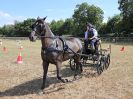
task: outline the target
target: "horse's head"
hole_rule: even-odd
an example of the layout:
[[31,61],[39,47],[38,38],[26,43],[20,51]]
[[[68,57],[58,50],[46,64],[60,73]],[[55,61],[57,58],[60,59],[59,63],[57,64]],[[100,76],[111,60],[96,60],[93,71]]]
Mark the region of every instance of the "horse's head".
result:
[[30,41],[35,41],[38,35],[39,36],[44,36],[46,31],[45,26],[45,21],[46,17],[44,18],[40,18],[38,17],[34,24],[31,26],[32,30],[30,36],[29,37]]

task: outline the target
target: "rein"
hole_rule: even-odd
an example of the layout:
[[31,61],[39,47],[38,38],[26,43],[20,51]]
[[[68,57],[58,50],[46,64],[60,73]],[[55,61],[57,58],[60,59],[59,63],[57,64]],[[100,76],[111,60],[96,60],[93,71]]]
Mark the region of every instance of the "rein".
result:
[[60,38],[75,38],[73,37],[68,37],[56,36],[50,37],[52,36],[42,36],[38,34],[36,34],[38,38],[49,38],[53,39]]
[[38,38],[48,38],[55,39],[60,37],[58,36],[51,37],[49,36],[41,36],[37,34],[36,34]]

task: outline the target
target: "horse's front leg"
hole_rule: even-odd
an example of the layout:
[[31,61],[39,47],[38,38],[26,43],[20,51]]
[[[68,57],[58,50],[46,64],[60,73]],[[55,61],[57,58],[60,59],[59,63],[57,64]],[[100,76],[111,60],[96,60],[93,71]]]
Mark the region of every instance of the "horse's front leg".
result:
[[43,60],[43,83],[41,88],[41,92],[39,93],[43,93],[43,91],[45,87],[46,80],[48,69],[49,63],[48,62],[44,62]]
[[80,61],[79,63],[80,69],[81,74],[83,71],[83,65]]
[[63,63],[59,62],[56,64],[57,74],[57,78],[60,80],[64,83],[68,82],[68,79],[62,79],[61,75],[60,71],[61,73],[61,69],[60,68],[62,64]]

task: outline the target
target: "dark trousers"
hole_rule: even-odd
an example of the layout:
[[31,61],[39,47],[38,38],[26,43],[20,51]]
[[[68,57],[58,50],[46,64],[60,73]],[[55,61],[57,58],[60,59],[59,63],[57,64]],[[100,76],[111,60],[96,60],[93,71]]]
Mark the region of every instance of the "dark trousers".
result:
[[95,39],[91,40],[84,40],[84,44],[85,52],[88,48],[89,43],[90,45],[91,50],[95,50],[94,51],[97,49],[95,45],[95,44],[97,40],[98,39]]
[[84,50],[86,51],[88,48],[89,40],[84,40]]
[[91,49],[95,50],[96,48],[95,49],[95,44],[97,40],[98,39],[93,39],[90,41],[90,45]]

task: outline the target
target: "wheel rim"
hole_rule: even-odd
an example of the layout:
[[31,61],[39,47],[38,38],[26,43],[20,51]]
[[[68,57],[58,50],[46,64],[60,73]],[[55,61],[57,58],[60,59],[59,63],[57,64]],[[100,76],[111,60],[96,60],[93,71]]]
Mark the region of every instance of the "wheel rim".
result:
[[106,69],[109,67],[110,63],[110,55],[108,53],[106,60]]
[[104,67],[104,61],[102,59],[101,57],[97,64],[97,72],[99,76],[103,71]]

